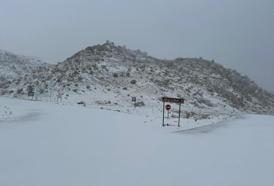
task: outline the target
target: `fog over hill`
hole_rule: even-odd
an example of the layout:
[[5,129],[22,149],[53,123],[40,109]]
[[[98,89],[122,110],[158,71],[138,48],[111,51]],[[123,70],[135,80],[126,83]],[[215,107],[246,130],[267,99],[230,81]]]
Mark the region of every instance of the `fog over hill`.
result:
[[36,69],[42,66],[46,66],[46,63],[41,60],[40,59],[35,57],[31,57],[20,55],[14,54],[14,53],[2,50],[0,50],[0,78],[8,78],[6,79],[15,78],[23,75],[26,73],[30,73],[31,71]]

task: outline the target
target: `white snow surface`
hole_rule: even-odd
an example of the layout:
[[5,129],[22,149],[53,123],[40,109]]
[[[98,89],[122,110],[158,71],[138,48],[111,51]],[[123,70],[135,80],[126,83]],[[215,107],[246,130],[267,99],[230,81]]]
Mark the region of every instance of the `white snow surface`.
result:
[[[77,185],[86,186],[90,185],[99,186],[111,185],[116,186],[138,186],[183,186],[221,186],[274,186],[274,116],[245,115],[241,118],[217,123],[210,125],[198,127],[190,130],[174,127],[161,127],[161,112],[158,119],[150,120],[142,115],[135,115],[78,106],[60,105],[50,103],[18,100],[0,97],[0,112],[4,117],[0,117],[0,186],[73,186]],[[183,120],[182,124],[187,125],[193,121]]]

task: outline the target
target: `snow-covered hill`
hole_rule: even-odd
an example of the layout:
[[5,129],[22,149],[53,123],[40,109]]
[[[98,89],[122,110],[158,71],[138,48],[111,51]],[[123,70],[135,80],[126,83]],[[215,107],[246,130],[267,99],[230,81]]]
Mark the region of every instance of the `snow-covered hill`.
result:
[[30,57],[19,55],[17,55],[13,53],[2,50],[0,50],[0,78],[5,78],[9,79],[16,78],[25,74],[26,73],[30,73],[31,71],[36,69],[40,67],[41,66],[46,66],[46,64],[39,59],[34,57]]
[[[107,42],[103,44],[87,47],[61,63],[36,70],[17,79],[2,84],[4,88],[0,89],[0,94],[5,95],[10,95],[23,98],[27,96],[27,86],[31,85],[35,88],[36,96],[40,99],[45,100],[62,99],[62,102],[100,107],[107,109],[129,112],[140,112],[145,113],[158,112],[162,107],[159,98],[163,96],[183,97],[187,100],[183,107],[183,116],[187,113],[194,117],[201,118],[208,118],[212,115],[220,115],[224,114],[229,115],[239,111],[261,113],[273,113],[274,103],[274,96],[259,87],[247,77],[242,75],[231,69],[227,69],[213,61],[209,61],[201,58],[178,58],[174,60],[162,60],[149,56],[144,52],[137,50],[132,50],[122,46],[118,46],[111,42]],[[133,104],[132,99],[136,97],[137,102]]]
[[104,186],[108,185],[121,186],[209,186],[274,186],[274,173],[274,116],[247,115],[240,119],[229,121],[215,125],[188,130],[181,130],[191,121],[183,119],[182,128],[173,127],[165,128],[161,127],[161,118],[144,124],[145,117],[132,115],[110,111],[72,106],[67,106],[38,102],[32,102],[0,97],[0,103],[9,107],[14,112],[10,118],[0,122],[0,186],[74,186],[78,185],[85,186]]

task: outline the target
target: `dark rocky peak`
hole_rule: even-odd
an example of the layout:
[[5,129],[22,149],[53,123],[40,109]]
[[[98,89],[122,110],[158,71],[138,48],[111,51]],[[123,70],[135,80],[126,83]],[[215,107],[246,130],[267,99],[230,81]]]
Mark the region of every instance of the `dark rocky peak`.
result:
[[115,61],[125,62],[126,61],[132,62],[139,61],[149,61],[156,60],[156,58],[151,57],[147,55],[147,53],[137,49],[138,50],[133,50],[129,49],[125,46],[116,45],[115,43],[110,41],[106,41],[105,43],[92,46],[90,46],[80,51],[71,57],[66,60],[68,62],[78,63],[85,62],[91,62],[110,61],[114,61],[111,59],[115,59]]
[[94,55],[99,55],[107,57],[126,57],[139,58],[143,58],[148,57],[147,53],[140,50],[139,49],[135,50],[129,49],[125,46],[116,45],[115,43],[110,41],[106,41],[105,43],[89,47],[86,48],[85,51]]
[[114,52],[118,50],[118,47],[113,43],[115,42],[106,41],[105,43],[92,46],[87,47],[84,51],[94,54],[103,54],[111,52]]

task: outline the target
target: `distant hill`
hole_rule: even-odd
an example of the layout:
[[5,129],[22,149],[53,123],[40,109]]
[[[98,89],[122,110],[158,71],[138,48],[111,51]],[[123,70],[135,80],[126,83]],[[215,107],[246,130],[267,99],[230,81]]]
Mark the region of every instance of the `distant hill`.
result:
[[[47,99],[52,96],[57,94],[62,95],[64,101],[77,103],[81,101],[87,104],[114,108],[118,110],[125,109],[123,110],[133,109],[132,105],[141,106],[145,109],[161,108],[161,103],[159,99],[162,96],[167,96],[182,97],[186,99],[186,103],[182,109],[190,111],[209,113],[231,113],[236,111],[242,111],[250,113],[262,113],[272,114],[274,106],[274,95],[261,88],[253,81],[234,70],[225,68],[221,65],[214,62],[200,58],[179,58],[172,60],[164,60],[149,56],[147,53],[139,50],[132,50],[122,46],[118,46],[111,42],[105,43],[85,48],[64,61],[55,65],[47,66],[33,71],[18,78],[4,84],[4,88],[0,89],[0,94],[5,95],[10,95],[18,97],[24,97],[27,93],[26,86],[31,84],[36,87],[36,91],[39,95],[40,99]],[[137,97],[137,103],[132,103],[132,97]]]
[[45,66],[46,65],[45,62],[44,62],[39,59],[34,57],[30,57],[19,55],[17,55],[13,53],[2,50],[0,50],[0,78],[9,78],[7,79],[14,78],[24,75],[26,73],[30,73],[31,71],[36,69],[41,66]]

